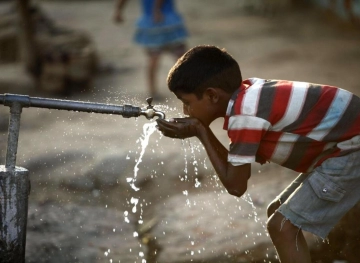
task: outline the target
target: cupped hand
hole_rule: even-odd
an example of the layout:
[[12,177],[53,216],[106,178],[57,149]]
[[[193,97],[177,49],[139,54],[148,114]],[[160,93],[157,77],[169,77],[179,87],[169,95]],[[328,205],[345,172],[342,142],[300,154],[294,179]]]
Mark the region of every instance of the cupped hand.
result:
[[168,137],[175,138],[183,139],[191,137],[198,136],[198,129],[202,124],[198,119],[188,117],[190,118],[175,118],[168,121],[168,120],[161,119],[157,119],[157,126],[158,130],[162,132],[163,135]]

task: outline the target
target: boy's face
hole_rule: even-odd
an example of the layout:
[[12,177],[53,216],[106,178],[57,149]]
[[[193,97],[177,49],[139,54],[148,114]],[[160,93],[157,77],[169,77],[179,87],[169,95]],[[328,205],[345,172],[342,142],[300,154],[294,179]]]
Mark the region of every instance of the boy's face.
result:
[[214,115],[215,111],[215,108],[209,97],[204,94],[201,99],[197,99],[199,98],[193,93],[188,93],[176,92],[175,94],[179,100],[181,100],[183,104],[183,112],[185,115],[199,119],[203,124],[209,126],[211,122],[215,119]]

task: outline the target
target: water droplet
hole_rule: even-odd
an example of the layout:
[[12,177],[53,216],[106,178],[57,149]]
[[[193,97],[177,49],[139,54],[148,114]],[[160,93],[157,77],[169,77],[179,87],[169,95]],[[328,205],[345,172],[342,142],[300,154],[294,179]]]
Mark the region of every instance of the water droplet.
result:
[[130,203],[135,205],[133,206],[132,211],[134,213],[136,213],[137,209],[136,207],[138,203],[139,199],[132,197]]
[[201,183],[199,182],[198,178],[195,178],[195,186],[196,188],[200,187]]

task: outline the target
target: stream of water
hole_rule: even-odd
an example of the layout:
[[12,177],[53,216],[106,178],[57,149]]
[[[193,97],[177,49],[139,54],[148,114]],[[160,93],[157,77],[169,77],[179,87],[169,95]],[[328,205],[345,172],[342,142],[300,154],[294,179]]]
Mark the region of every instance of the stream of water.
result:
[[[154,122],[152,123],[148,123],[144,124],[142,137],[139,138],[141,145],[141,151],[138,159],[135,165],[134,170],[134,176],[132,177],[127,178],[127,181],[130,185],[132,189],[136,191],[140,190],[139,188],[135,186],[135,184],[139,169],[138,167],[141,162],[147,146],[148,146],[149,141],[151,134],[152,134],[157,130],[156,127],[156,123]],[[135,211],[136,213],[136,209],[135,207]]]
[[[140,143],[140,151],[139,156],[136,161],[133,171],[133,176],[126,179],[133,191],[136,192],[140,190],[140,188],[136,186],[137,177],[139,172],[139,164],[143,161],[143,157],[149,144],[150,137],[156,130],[156,122],[153,122],[144,124],[142,134],[137,143]],[[180,181],[185,181],[189,180],[188,176],[188,172],[189,162],[187,157],[189,156],[194,169],[195,178],[194,179],[194,187],[198,188],[203,186],[198,178],[198,169],[199,163],[196,151],[201,151],[200,147],[195,147],[197,146],[191,144],[189,140],[182,140],[182,144],[184,159],[184,169],[185,175],[179,177]],[[253,220],[257,223],[261,225],[262,230],[257,233],[250,233],[245,237],[250,238],[251,234],[254,240],[253,243],[256,244],[256,236],[262,235],[262,232],[266,233],[266,228],[264,223],[259,218],[253,201],[249,193],[246,193],[241,199],[250,205],[252,209],[252,214],[249,214],[249,220]],[[131,196],[130,203],[131,207],[132,205],[131,211],[133,214],[137,213],[139,204],[139,199]],[[181,193],[187,197],[186,201],[186,205],[190,208],[191,207],[188,190],[185,190]],[[125,222],[130,223],[129,212],[125,210],[124,214],[124,218]],[[140,214],[137,220],[138,224],[143,224],[142,213],[142,208]],[[147,263],[143,251],[139,255],[142,259],[142,263]],[[139,233],[135,231],[132,235],[136,238],[139,238]],[[214,177],[215,182],[218,186],[218,179]],[[205,160],[204,162],[203,162],[205,167]],[[241,210],[241,207],[238,208]]]

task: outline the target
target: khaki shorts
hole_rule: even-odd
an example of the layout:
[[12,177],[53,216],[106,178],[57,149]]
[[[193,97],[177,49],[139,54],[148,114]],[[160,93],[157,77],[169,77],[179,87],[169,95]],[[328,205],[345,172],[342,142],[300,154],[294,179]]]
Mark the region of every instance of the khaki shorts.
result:
[[277,211],[299,228],[312,233],[324,239],[341,218],[354,206],[360,201],[360,150],[340,157],[329,158],[318,167],[309,173],[300,174],[276,199],[280,201],[281,205]]

